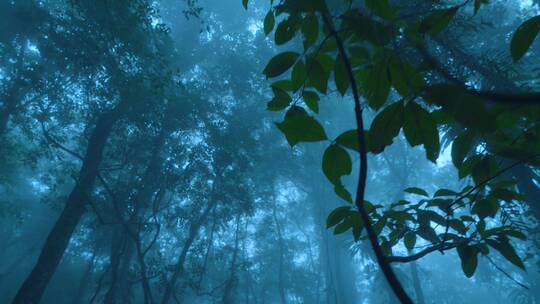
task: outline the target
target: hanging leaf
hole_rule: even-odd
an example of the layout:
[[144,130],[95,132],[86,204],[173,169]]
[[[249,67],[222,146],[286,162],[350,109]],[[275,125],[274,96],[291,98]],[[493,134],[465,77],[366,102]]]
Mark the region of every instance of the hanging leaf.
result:
[[456,192],[448,189],[438,189],[434,194],[433,196],[435,197],[448,196],[456,196],[457,194]]
[[349,155],[347,151],[341,147],[337,145],[333,144],[328,147],[325,151],[323,155],[323,160],[322,169],[325,176],[329,179],[332,184],[337,185],[341,184],[341,177],[345,175],[350,175],[352,171],[352,162]]
[[279,54],[275,56],[271,59],[263,70],[263,74],[270,78],[276,77],[286,72],[290,68],[291,68],[296,61],[299,56],[299,54],[295,52],[288,51]]
[[336,138],[336,142],[341,145],[354,151],[357,152],[359,151],[358,140],[358,135],[357,130],[350,130],[343,133]]
[[477,247],[473,246],[466,245],[462,245],[457,247],[457,251],[460,258],[461,262],[462,269],[465,275],[469,278],[473,276],[478,264],[478,251]]
[[264,20],[263,27],[265,35],[268,35],[273,29],[275,25],[275,18],[273,12],[274,11],[269,11],[266,15]]
[[347,68],[343,59],[341,55],[338,55],[335,61],[334,70],[335,83],[338,91],[339,91],[342,96],[344,96],[349,86],[349,81],[348,77]]
[[306,67],[308,74],[309,85],[313,87],[323,94],[326,94],[328,82],[329,74],[324,68],[319,61],[313,58],[310,58],[307,63]]
[[276,125],[281,132],[285,135],[287,140],[291,147],[300,142],[312,142],[321,141],[327,139],[324,129],[317,120],[307,114],[302,108],[295,106],[290,109],[285,117],[284,121],[280,123],[276,123]]
[[389,81],[387,64],[382,60],[376,62],[374,66],[367,72],[366,79],[364,80],[363,87],[369,104],[373,109],[377,110],[384,105],[389,95],[390,91],[390,81]]
[[248,0],[242,0],[242,4],[245,9],[247,10],[248,6]]
[[302,25],[302,33],[304,37],[304,48],[306,49],[311,46],[316,42],[318,37],[319,27],[317,16],[314,14],[308,14],[304,19]]
[[429,113],[416,103],[414,102],[409,102],[405,108],[404,115],[404,126],[403,128],[405,136],[411,146],[423,145],[425,149],[427,158],[435,163],[438,157],[440,148],[439,135],[436,123]]
[[474,133],[471,131],[465,131],[455,138],[452,144],[451,157],[452,155],[452,161],[456,168],[459,168],[463,162],[466,156],[469,152],[471,150],[474,139]]
[[410,193],[420,195],[427,197],[429,197],[428,193],[424,190],[420,188],[416,187],[410,187],[408,188],[407,188],[403,191]]
[[267,109],[270,111],[279,111],[284,109],[289,106],[292,99],[287,92],[277,87],[273,87],[272,89],[274,93],[274,97],[267,105]]
[[406,233],[404,237],[404,242],[407,249],[412,250],[414,247],[416,243],[416,234],[410,231]]
[[304,101],[308,108],[314,112],[317,113],[319,112],[319,103],[318,103],[320,99],[318,94],[316,92],[310,91],[304,91],[303,96]]
[[339,197],[345,201],[352,204],[353,203],[351,194],[348,192],[342,184],[336,184],[338,185],[334,185],[334,190],[335,192],[338,196]]
[[282,45],[286,43],[292,39],[295,35],[295,34],[298,29],[298,17],[293,15],[287,19],[278,24],[275,33],[274,38],[276,45]]
[[349,215],[350,211],[350,207],[348,206],[343,206],[335,209],[327,216],[326,225],[327,228],[333,227],[342,221]]
[[370,148],[374,150],[379,151],[392,144],[395,137],[398,136],[399,132],[403,125],[404,121],[404,108],[402,102],[396,102],[383,109],[374,119],[371,125],[369,134],[370,138]]
[[299,60],[294,66],[291,73],[291,81],[293,90],[295,91],[299,90],[306,81],[307,79],[307,73],[305,65],[303,61]]
[[470,211],[474,214],[476,214],[481,218],[479,219],[483,219],[487,217],[491,217],[493,218],[496,216],[500,206],[498,201],[493,199],[482,199],[475,203]]
[[439,10],[433,13],[422,21],[419,27],[419,33],[428,33],[433,36],[436,35],[445,29],[455,16],[458,10],[458,7],[454,7],[449,9]]
[[514,61],[516,61],[523,57],[529,49],[537,36],[540,30],[540,15],[529,19],[519,26],[512,38],[511,43],[511,54]]
[[490,239],[486,240],[487,244],[496,250],[504,257],[513,264],[525,271],[525,266],[523,262],[507,238],[502,236],[494,240]]
[[388,0],[366,0],[365,2],[367,7],[376,15],[377,15],[387,20],[390,20],[394,19],[394,12]]

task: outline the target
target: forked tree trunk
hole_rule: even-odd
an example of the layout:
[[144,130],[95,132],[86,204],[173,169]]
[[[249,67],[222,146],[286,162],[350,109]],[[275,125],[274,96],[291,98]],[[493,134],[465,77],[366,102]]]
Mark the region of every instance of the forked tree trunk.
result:
[[231,261],[230,270],[230,274],[225,284],[222,301],[223,304],[228,304],[233,303],[232,298],[232,294],[235,288],[237,279],[236,273],[237,265],[237,260],[239,247],[239,243],[240,235],[239,237],[240,223],[240,215],[237,215],[236,223],[235,236],[233,255]]
[[80,170],[78,179],[76,184],[73,188],[65,204],[64,208],[49,234],[42,249],[41,253],[35,266],[18,291],[12,303],[21,304],[34,304],[39,302],[45,290],[57,268],[68,245],[69,241],[86,209],[86,206],[98,172],[98,167],[101,163],[103,151],[110,133],[114,124],[120,119],[126,108],[125,103],[120,103],[111,111],[100,116],[89,140],[86,153]]
[[187,254],[194,242],[202,225],[205,223],[207,218],[211,211],[217,203],[215,195],[212,195],[209,203],[199,218],[191,224],[188,236],[185,242],[180,254],[177,262],[174,267],[173,273],[171,277],[167,283],[165,289],[162,299],[161,304],[166,304],[170,301],[173,296],[174,290],[178,279],[184,272],[184,266]]

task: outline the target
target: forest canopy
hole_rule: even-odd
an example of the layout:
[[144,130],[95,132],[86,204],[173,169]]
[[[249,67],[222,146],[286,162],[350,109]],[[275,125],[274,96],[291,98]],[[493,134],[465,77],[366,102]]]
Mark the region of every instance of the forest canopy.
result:
[[319,303],[540,303],[540,61],[540,1],[318,0],[117,0],[0,1],[0,237],[0,301],[8,303]]

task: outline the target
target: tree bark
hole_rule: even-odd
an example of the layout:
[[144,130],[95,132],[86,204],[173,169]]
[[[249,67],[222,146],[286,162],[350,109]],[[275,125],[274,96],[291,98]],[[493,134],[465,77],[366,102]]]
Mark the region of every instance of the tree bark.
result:
[[106,145],[107,140],[114,124],[120,119],[126,108],[126,104],[120,103],[111,111],[101,115],[98,120],[88,143],[87,150],[79,174],[78,180],[67,199],[63,211],[50,232],[46,240],[37,262],[33,269],[20,288],[12,303],[19,304],[31,304],[39,302],[56,269],[59,264],[68,245],[69,241],[86,209],[86,206],[98,172],[98,167],[101,162],[103,151]]
[[234,246],[230,269],[230,274],[228,279],[225,285],[223,294],[222,303],[227,304],[234,303],[232,300],[232,292],[235,287],[237,278],[236,277],[237,260],[239,243],[240,218],[241,216],[237,215],[236,223],[235,236]]
[[205,222],[209,214],[217,202],[214,196],[212,196],[211,200],[201,215],[190,227],[188,236],[185,242],[176,264],[175,264],[173,273],[166,286],[161,303],[162,304],[167,304],[171,299],[173,295],[177,280],[184,272],[184,265],[188,252],[196,238],[201,227]]
[[285,251],[281,227],[281,225],[277,216],[276,204],[275,195],[273,195],[273,216],[276,227],[277,237],[278,235],[279,253],[278,278],[278,288],[280,299],[282,304],[287,304],[286,296],[284,280],[284,249]]

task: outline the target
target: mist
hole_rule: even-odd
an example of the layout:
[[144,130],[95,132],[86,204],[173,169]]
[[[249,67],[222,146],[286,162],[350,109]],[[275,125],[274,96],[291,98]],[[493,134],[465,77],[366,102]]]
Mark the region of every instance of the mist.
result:
[[117,0],[0,0],[0,303],[146,303],[366,304],[387,303],[540,303],[540,104],[539,57],[540,1],[409,1]]

